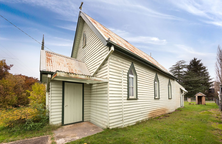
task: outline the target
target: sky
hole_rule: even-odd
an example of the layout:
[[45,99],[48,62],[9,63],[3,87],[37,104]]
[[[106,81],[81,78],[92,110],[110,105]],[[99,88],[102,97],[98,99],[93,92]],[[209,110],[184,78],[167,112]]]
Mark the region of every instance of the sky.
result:
[[[188,64],[194,57],[200,59],[207,68],[210,74],[211,78],[215,79],[215,66],[217,49],[218,45],[222,45],[222,0],[163,0],[136,0],[84,0],[82,11],[132,44],[141,50],[150,55],[162,65],[169,70],[170,67],[180,60],[185,60]],[[33,38],[31,38],[19,30],[14,26],[0,16],[0,59],[6,59],[6,64],[14,64],[10,71],[12,74],[21,74],[38,78],[38,80],[40,75],[39,68],[40,56],[41,42],[44,33],[45,49],[57,53],[70,57],[76,28],[81,0],[0,0],[0,15],[1,15]]]

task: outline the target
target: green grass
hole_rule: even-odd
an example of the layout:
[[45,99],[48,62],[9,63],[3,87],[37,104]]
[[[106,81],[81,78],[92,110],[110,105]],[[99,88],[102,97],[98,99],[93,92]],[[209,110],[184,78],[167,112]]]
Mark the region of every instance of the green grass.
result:
[[79,140],[71,142],[70,143],[76,144],[91,143],[89,144],[96,143],[118,143],[122,144],[141,143],[163,144],[170,143],[192,143],[203,144],[201,143],[210,144],[214,144],[221,143],[222,136],[222,125],[221,112],[219,112],[218,107],[215,103],[208,103],[205,105],[190,105],[186,102],[184,108],[180,108],[174,112],[170,114],[168,114],[139,123],[135,125],[123,128],[107,129],[102,132]]
[[51,132],[59,127],[48,125],[47,125],[42,128],[43,129],[31,131],[22,130],[19,126],[17,126],[13,128],[7,128],[3,126],[0,126],[0,143],[3,142],[7,142],[19,140],[29,138],[41,136],[46,135],[50,135],[54,134]]

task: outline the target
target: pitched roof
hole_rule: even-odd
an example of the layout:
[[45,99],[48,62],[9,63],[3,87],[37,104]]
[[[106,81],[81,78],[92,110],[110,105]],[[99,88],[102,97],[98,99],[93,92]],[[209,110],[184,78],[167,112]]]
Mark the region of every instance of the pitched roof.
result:
[[200,92],[195,95],[196,96],[206,96],[206,95]]
[[168,70],[161,65],[153,58],[147,54],[137,48],[131,44],[127,41],[122,38],[107,28],[105,27],[101,24],[86,14],[82,12],[80,13],[83,13],[94,26],[102,35],[107,41],[108,39],[118,45],[124,48],[129,51],[130,51],[140,57],[148,61],[162,70],[170,74]]
[[40,67],[40,71],[54,72],[58,71],[62,71],[64,72],[77,74],[82,75],[87,75],[89,76],[90,74],[86,66],[86,64],[73,58],[67,57],[62,55],[47,51],[43,50],[41,50]]

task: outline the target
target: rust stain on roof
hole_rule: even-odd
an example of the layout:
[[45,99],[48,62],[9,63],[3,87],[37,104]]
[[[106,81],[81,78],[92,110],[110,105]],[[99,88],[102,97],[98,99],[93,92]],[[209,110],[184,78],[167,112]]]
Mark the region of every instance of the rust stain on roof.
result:
[[101,24],[99,23],[95,20],[86,14],[84,13],[91,22],[100,32],[106,39],[107,41],[109,37],[111,41],[124,48],[134,53],[144,59],[150,62],[158,67],[164,71],[169,73],[169,71],[161,65],[154,59],[142,51],[135,47],[131,44],[113,32],[105,27]]
[[42,70],[40,71],[46,71],[50,72],[63,71],[71,73],[73,73],[85,75],[90,75],[90,74],[86,66],[86,64],[73,58],[68,57],[58,54],[46,51],[45,52],[45,56],[41,56],[42,59],[46,59],[44,60],[45,64],[45,67],[40,69]]

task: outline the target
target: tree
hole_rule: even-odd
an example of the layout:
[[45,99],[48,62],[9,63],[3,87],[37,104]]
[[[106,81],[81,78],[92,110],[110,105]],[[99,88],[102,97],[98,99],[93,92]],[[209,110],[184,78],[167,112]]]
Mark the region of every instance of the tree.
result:
[[9,107],[17,107],[21,105],[23,105],[24,106],[29,104],[29,99],[30,93],[26,90],[32,90],[32,85],[38,81],[36,78],[30,77],[23,75],[15,75],[11,74],[8,72],[12,66],[13,65],[8,66],[5,61],[6,60],[1,60],[0,63],[0,78],[0,107],[6,108]]
[[221,50],[220,46],[218,46],[217,54],[216,69],[216,80],[221,83],[219,84],[222,84],[222,48]]
[[187,97],[193,97],[196,93],[201,92],[207,95],[208,93],[208,91],[212,84],[212,80],[209,75],[209,73],[207,69],[203,64],[201,61],[196,58],[192,59],[187,67],[187,70],[184,77],[184,86],[188,91]]
[[10,68],[14,65],[7,65],[5,60],[3,59],[4,60],[0,60],[0,80],[3,78],[7,77],[5,76],[9,74],[9,72]]
[[3,108],[7,108],[11,106],[14,106],[15,105],[17,101],[17,97],[14,91],[15,84],[14,81],[13,76],[12,74],[8,74],[6,77],[6,78],[1,79],[0,82],[0,107]]
[[37,82],[39,82],[37,78],[30,77],[23,75],[19,74],[21,75],[17,75],[23,77],[25,82],[23,85],[23,87],[26,91],[27,90],[31,91],[32,89],[32,85]]
[[187,66],[185,63],[187,63],[183,60],[179,60],[181,61],[176,62],[176,64],[171,67],[170,68],[170,72],[179,80],[177,80],[181,85],[183,82],[183,77],[185,73],[185,70]]

